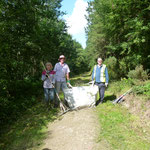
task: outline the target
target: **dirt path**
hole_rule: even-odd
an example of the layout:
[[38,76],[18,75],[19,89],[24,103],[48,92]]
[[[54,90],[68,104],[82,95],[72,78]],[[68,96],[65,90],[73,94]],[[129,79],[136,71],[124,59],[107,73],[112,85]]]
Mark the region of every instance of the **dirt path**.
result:
[[55,121],[51,124],[49,124],[48,129],[48,135],[47,140],[46,138],[42,147],[41,150],[96,150],[100,148],[96,141],[98,137],[99,129],[98,124],[97,117],[95,113],[95,109],[93,108],[88,108],[77,111],[69,112],[67,113],[59,119]]

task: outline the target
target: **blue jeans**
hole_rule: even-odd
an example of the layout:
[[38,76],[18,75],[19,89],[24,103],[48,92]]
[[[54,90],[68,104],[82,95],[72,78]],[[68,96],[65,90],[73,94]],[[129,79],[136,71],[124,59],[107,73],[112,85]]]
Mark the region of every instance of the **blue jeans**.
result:
[[49,102],[49,100],[53,101],[54,99],[54,88],[44,88],[44,94],[46,103],[47,102]]
[[95,85],[97,85],[99,89],[99,93],[100,97],[99,102],[101,102],[102,103],[104,98],[105,88],[105,83],[97,83],[96,81]]

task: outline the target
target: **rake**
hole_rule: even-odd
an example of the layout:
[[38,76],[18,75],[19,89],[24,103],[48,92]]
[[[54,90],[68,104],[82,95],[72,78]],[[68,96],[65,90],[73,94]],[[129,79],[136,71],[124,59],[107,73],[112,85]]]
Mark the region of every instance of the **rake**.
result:
[[121,103],[124,99],[124,97],[132,91],[132,88],[130,89],[122,95],[116,99],[115,100],[114,99],[112,103],[114,104],[119,103]]

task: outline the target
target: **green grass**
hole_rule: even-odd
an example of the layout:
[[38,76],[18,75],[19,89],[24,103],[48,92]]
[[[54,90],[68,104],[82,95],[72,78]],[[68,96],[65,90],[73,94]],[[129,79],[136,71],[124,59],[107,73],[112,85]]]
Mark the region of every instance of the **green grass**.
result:
[[45,107],[45,105],[40,102],[38,104],[31,108],[27,110],[25,114],[13,124],[10,126],[8,125],[2,128],[0,132],[1,132],[0,141],[0,150],[16,150],[31,149],[34,147],[35,149],[39,147],[42,143],[43,139],[46,137],[47,133],[47,124],[55,119],[56,119],[57,113],[58,112],[57,109],[53,109],[49,110]]
[[79,86],[88,85],[88,82],[91,81],[90,72],[86,73],[85,73],[71,78],[71,82],[72,86]]
[[118,95],[122,95],[125,92],[132,88],[132,92],[137,95],[140,96],[145,97],[146,98],[143,98],[149,100],[150,98],[150,80],[144,81],[133,79],[135,80],[131,79],[124,79],[126,78],[122,79],[121,81],[114,81],[110,83],[108,88],[107,90],[114,94],[118,96]]
[[137,128],[136,123],[136,122],[138,119],[138,117],[133,115],[129,113],[127,109],[120,105],[113,105],[110,101],[113,100],[114,98],[112,94],[108,91],[105,94],[105,98],[110,98],[110,100],[97,107],[97,114],[99,117],[99,118],[101,129],[98,141],[99,142],[103,141],[101,140],[106,140],[109,144],[112,150],[150,150],[150,142],[147,138],[145,133],[144,133],[142,128]]

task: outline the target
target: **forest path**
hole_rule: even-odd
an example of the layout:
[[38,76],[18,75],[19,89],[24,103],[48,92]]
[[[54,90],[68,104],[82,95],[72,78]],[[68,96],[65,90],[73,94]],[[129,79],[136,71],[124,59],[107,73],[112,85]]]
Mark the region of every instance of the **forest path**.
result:
[[56,120],[48,125],[48,135],[46,139],[45,138],[44,143],[41,149],[39,150],[96,150],[100,148],[100,146],[102,150],[103,148],[97,143],[96,142],[98,138],[99,128],[99,126],[95,108],[85,108],[87,109],[83,109],[76,111],[69,112],[64,115],[60,118]]

